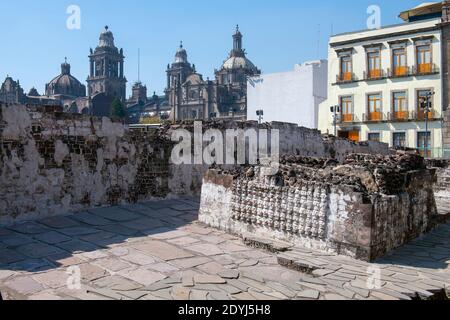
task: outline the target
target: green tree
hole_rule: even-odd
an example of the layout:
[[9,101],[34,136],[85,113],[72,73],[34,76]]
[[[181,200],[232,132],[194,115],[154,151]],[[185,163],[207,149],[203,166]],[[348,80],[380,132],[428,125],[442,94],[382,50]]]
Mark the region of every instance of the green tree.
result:
[[117,98],[115,98],[112,103],[111,106],[111,117],[114,117],[122,119],[126,118],[126,111],[121,101]]

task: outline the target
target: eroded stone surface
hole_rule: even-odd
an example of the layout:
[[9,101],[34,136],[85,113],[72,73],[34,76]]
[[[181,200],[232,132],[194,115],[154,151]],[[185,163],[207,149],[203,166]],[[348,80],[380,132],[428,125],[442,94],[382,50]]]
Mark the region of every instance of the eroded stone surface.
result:
[[[7,297],[20,299],[187,299],[196,300],[201,299],[325,299],[331,300],[346,299],[408,300],[417,295],[425,299],[444,286],[450,286],[450,256],[448,244],[450,237],[450,225],[441,226],[432,233],[372,263],[360,261],[315,250],[296,247],[278,254],[245,246],[242,240],[228,234],[191,222],[181,226],[156,227],[154,232],[125,237],[110,231],[103,231],[103,222],[96,227],[91,220],[84,222],[79,219],[80,228],[91,228],[97,232],[86,235],[63,235],[71,240],[52,245],[45,243],[63,228],[50,227],[41,233],[31,234],[34,242],[17,246],[6,244],[6,248],[0,248],[0,268],[1,290]],[[292,261],[311,264],[317,267],[310,275],[285,268],[278,264],[277,255]],[[67,290],[66,283],[71,271],[68,267],[79,267],[83,285],[81,290]],[[380,269],[380,288],[370,288],[366,284],[375,267]],[[98,247],[89,241],[107,241],[108,248]],[[13,231],[3,231],[0,237],[17,236]],[[107,225],[112,230],[123,221],[113,221]],[[40,258],[32,258],[24,254],[39,255]],[[157,202],[159,210],[166,204]],[[68,242],[64,248],[57,247]]]

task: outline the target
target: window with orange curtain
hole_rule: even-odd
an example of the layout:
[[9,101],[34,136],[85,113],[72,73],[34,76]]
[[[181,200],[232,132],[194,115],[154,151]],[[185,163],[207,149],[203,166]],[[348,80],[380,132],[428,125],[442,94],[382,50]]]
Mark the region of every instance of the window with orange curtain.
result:
[[352,96],[348,96],[344,97],[341,97],[341,111],[342,115],[341,116],[342,122],[352,122],[353,120],[353,100]]
[[422,46],[417,46],[416,50],[417,54],[417,63],[418,73],[422,74],[431,73],[432,69],[431,52],[431,45],[420,45]]
[[340,64],[341,62],[341,75],[340,79],[343,81],[351,81],[353,77],[352,76],[353,69],[352,64],[352,59],[351,55],[345,55],[347,56],[342,56],[341,59]]
[[[425,120],[425,109],[422,108],[422,104],[427,101],[426,100],[427,96],[430,92],[430,90],[418,90],[417,93],[417,116],[418,120]],[[433,118],[433,110],[429,110],[431,111],[428,114],[428,118],[431,119]],[[433,106],[433,100],[431,97],[430,104],[431,109]]]
[[380,78],[381,76],[381,54],[380,50],[376,50],[367,53],[368,67],[368,74],[369,78],[373,79],[374,78]]
[[373,121],[377,121],[382,120],[382,114],[381,110],[382,104],[382,98],[381,94],[373,94],[368,96],[368,120]]
[[404,91],[400,91],[402,92],[397,92],[393,93],[393,106],[394,118],[397,120],[407,120],[408,118],[408,110],[406,96],[406,92]]
[[404,48],[393,49],[393,75],[396,76],[402,76],[407,75],[407,68],[406,53],[406,49]]

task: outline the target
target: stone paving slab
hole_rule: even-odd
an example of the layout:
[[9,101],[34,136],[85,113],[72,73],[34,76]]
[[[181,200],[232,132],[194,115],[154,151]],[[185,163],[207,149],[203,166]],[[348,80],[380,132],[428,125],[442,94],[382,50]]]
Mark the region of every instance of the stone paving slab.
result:
[[[199,206],[197,201],[183,199],[156,201],[110,208],[99,208],[70,216],[48,218],[41,221],[23,223],[0,229],[0,290],[7,298],[39,300],[68,299],[117,300],[157,300],[161,299],[220,300],[266,300],[270,299],[335,300],[349,299],[370,300],[407,300],[417,297],[426,298],[432,296],[446,286],[450,287],[450,225],[444,225],[427,235],[372,263],[368,263],[345,257],[298,247],[291,247],[266,240],[261,248],[250,247],[237,237],[202,225],[192,220]],[[73,290],[68,288],[66,282],[79,271],[82,288]],[[251,240],[250,245],[255,246],[255,242]],[[285,262],[283,266],[279,264],[280,260]]]

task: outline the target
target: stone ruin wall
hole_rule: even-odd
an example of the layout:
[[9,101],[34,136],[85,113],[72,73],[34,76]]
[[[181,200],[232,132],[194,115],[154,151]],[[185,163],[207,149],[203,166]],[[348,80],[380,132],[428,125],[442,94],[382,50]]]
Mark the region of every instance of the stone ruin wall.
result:
[[446,214],[450,213],[450,161],[446,161],[441,163],[441,164],[437,169],[437,181],[434,187],[435,193],[436,202],[439,213]]
[[424,169],[415,172],[405,168],[402,172],[395,171],[395,167],[389,167],[379,163],[376,169],[364,168],[356,163],[341,165],[319,161],[319,165],[298,166],[294,164],[285,163],[281,168],[283,175],[263,176],[259,167],[251,168],[245,173],[210,171],[206,174],[203,188],[199,220],[206,224],[244,237],[248,234],[261,237],[286,241],[293,244],[350,256],[358,259],[371,260],[419,236],[432,227],[436,212],[432,188],[434,179],[434,171]]
[[[179,127],[193,131],[192,123],[187,123],[155,129],[144,132],[137,130],[130,130],[120,122],[113,121],[108,118],[100,118],[56,112],[53,107],[27,107],[20,105],[2,105],[0,115],[0,223],[8,223],[15,220],[34,219],[39,217],[83,210],[90,207],[111,205],[153,198],[177,197],[181,195],[200,196],[203,177],[209,166],[205,165],[175,165],[170,163],[170,156],[174,143],[170,141],[171,132]],[[275,123],[259,126],[254,122],[206,122],[203,127],[217,128],[221,130],[237,128],[274,128],[280,130],[280,153],[296,154],[307,156],[335,158],[342,163],[346,154],[355,152],[388,154],[391,152],[385,144],[377,143],[354,143],[345,139],[323,138],[318,131],[299,127],[291,124]]]
[[[293,124],[274,122],[268,124],[258,125],[256,121],[239,122],[231,121],[227,122],[221,121],[209,121],[203,123],[204,130],[211,128],[216,128],[224,132],[228,129],[234,129],[238,130],[253,129],[257,131],[260,129],[275,129],[279,130],[279,152],[281,155],[286,154],[297,155],[307,157],[336,158],[339,162],[343,162],[348,154],[355,153],[388,155],[393,152],[387,144],[376,142],[363,142],[357,143],[344,139],[331,137],[325,139],[318,130],[310,129]],[[170,170],[172,177],[169,182],[170,188],[174,193],[198,196],[201,191],[204,175],[211,166],[205,165],[176,165],[170,164]],[[169,137],[172,130],[181,128],[193,133],[194,129],[192,122],[187,122],[166,128]],[[222,165],[221,168],[229,169],[231,166]],[[269,143],[270,148],[270,139],[268,139]]]
[[125,130],[122,123],[112,121],[108,118],[98,119],[85,116],[46,111],[42,108],[27,109],[24,105],[2,106],[0,120],[0,223],[10,223],[15,220],[32,219],[40,217],[84,210],[89,207],[117,204],[124,202],[133,202],[154,197],[166,197],[170,192],[168,185],[171,142],[155,133],[132,132]]

